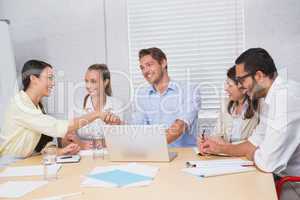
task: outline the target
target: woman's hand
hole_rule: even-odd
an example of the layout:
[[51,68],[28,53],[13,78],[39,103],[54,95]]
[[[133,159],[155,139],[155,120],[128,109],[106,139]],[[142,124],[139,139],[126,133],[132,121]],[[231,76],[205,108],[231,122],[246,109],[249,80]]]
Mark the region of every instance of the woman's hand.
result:
[[58,155],[73,155],[77,154],[80,150],[80,146],[78,144],[72,143],[70,144],[65,147],[58,150]]

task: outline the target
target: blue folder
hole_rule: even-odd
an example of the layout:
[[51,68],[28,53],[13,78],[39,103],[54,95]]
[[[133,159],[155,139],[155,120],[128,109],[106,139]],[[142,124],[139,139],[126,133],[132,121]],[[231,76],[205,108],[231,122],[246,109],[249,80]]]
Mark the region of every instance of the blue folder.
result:
[[119,187],[125,186],[131,184],[143,181],[152,180],[152,178],[150,177],[145,176],[129,172],[120,170],[112,170],[112,171],[94,174],[89,176],[91,178],[115,184]]

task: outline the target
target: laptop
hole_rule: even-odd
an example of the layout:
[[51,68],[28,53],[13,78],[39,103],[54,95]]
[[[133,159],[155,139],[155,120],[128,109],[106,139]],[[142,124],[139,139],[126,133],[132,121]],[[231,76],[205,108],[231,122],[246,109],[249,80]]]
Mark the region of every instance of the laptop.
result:
[[133,162],[170,162],[178,155],[174,152],[169,152],[166,137],[166,128],[160,125],[115,125],[111,126],[103,126],[104,131],[105,139],[109,155],[110,161]]

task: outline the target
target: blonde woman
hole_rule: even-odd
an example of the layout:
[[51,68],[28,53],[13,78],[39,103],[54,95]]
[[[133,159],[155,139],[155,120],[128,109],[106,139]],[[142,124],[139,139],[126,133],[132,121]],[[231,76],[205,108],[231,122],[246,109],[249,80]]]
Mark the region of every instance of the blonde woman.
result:
[[[29,60],[24,65],[22,71],[22,79],[23,89],[15,95],[6,111],[1,137],[4,141],[0,144],[0,157],[5,155],[24,158],[30,156],[36,152],[41,152],[46,145],[53,140],[54,137],[63,138],[67,133],[71,134],[78,129],[100,118],[108,123],[116,123],[119,119],[101,110],[96,110],[74,119],[68,120],[60,120],[46,114],[46,113],[41,102],[43,98],[49,96],[54,84],[54,71],[52,66],[45,62],[37,60]],[[59,150],[59,154],[73,154],[79,151],[79,148],[77,144],[70,144]]]
[[[83,112],[88,113],[96,111],[100,111],[108,113],[111,113],[111,115],[118,119],[115,123],[110,124],[120,124],[124,118],[122,110],[123,110],[123,103],[118,99],[112,96],[111,79],[110,72],[108,68],[105,64],[92,64],[87,70],[85,76],[85,82],[87,94],[84,99],[83,104]],[[88,140],[84,140],[85,135],[92,135],[101,129],[101,126],[108,123],[101,119],[97,119],[92,123],[78,130],[78,134],[79,138],[73,136],[69,137],[70,140],[81,144],[82,149],[90,149],[92,146],[92,142]],[[108,121],[112,121],[110,118]]]

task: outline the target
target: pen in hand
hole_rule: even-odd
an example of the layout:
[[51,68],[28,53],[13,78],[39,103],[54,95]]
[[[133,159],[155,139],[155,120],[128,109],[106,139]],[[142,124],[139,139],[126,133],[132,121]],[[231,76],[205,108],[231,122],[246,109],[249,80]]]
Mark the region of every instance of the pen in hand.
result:
[[203,131],[201,135],[202,138],[201,138],[204,143],[205,139],[205,133],[206,129],[203,129]]

